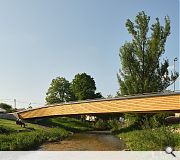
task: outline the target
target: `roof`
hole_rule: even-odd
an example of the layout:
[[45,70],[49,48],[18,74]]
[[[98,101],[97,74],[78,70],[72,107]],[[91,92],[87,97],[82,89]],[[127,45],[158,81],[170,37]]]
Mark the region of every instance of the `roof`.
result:
[[1,108],[0,109],[0,113],[5,113],[7,111],[5,109]]
[[20,108],[16,109],[16,112],[25,111],[27,109],[23,108]]

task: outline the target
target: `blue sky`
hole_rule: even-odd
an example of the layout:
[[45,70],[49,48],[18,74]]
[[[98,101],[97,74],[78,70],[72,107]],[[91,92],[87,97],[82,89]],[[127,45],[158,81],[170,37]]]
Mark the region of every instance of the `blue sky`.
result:
[[[179,57],[179,1],[177,0],[125,0],[36,0],[0,0],[0,72],[1,76],[0,85],[0,101],[10,103],[16,97],[18,106],[27,106],[30,101],[34,105],[43,105],[45,101],[45,95],[52,79],[58,76],[62,76],[71,81],[75,74],[85,72],[93,77],[96,82],[97,91],[101,92],[105,97],[109,94],[115,95],[118,89],[118,84],[116,75],[120,67],[119,52],[119,48],[127,41],[131,39],[125,27],[126,19],[134,19],[138,12],[144,10],[147,15],[151,16],[151,23],[155,22],[155,18],[159,17],[162,25],[165,16],[169,15],[171,22],[171,34],[167,40],[165,57],[168,58],[172,69],[174,57]],[[176,84],[176,88],[179,89],[179,80]],[[176,66],[179,71],[179,61]]]

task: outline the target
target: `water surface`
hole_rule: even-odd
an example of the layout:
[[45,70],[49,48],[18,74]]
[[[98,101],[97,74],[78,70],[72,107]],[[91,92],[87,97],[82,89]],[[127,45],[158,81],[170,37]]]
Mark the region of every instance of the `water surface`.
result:
[[76,133],[71,136],[70,136],[62,141],[51,143],[47,143],[42,145],[39,150],[48,151],[116,151],[123,150],[123,142],[118,138],[112,135],[111,132],[107,131],[89,131],[91,132],[80,133]]

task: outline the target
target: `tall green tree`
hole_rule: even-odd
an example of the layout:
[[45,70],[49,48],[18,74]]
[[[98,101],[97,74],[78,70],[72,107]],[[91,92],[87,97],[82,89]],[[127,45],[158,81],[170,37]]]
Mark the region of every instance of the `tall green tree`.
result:
[[82,100],[89,99],[100,98],[102,97],[101,93],[95,93],[96,89],[95,81],[94,80],[91,76],[86,74],[87,73],[83,73],[75,75],[74,79],[72,81],[71,87],[74,94],[77,100]]
[[117,75],[120,87],[118,94],[120,95],[141,93],[160,92],[164,90],[176,80],[178,76],[177,72],[174,74],[169,75],[168,70],[169,64],[168,59],[160,60],[165,51],[165,45],[167,38],[170,34],[170,21],[169,17],[165,17],[165,22],[164,26],[160,25],[160,22],[158,18],[156,18],[156,22],[149,27],[150,16],[148,16],[143,12],[139,12],[135,19],[134,23],[129,19],[127,20],[126,25],[127,29],[129,33],[132,37],[132,41],[126,43],[120,48],[120,52],[119,54],[121,62],[121,69]]
[[74,100],[74,98],[75,98],[73,93],[70,87],[70,85],[69,81],[68,81],[63,77],[58,77],[54,79],[53,79],[47,93],[46,92],[47,97],[46,95],[46,100],[47,104],[52,104],[57,103],[66,102]]
[[[165,52],[165,46],[167,38],[170,34],[170,20],[168,16],[164,18],[165,22],[164,26],[160,25],[160,22],[158,18],[156,18],[156,22],[149,27],[150,16],[148,16],[143,12],[139,12],[135,19],[134,24],[129,18],[126,22],[126,26],[129,33],[132,37],[132,39],[130,42],[126,42],[120,49],[120,53],[119,54],[121,62],[121,68],[119,74],[117,75],[120,87],[118,95],[125,95],[143,93],[160,92],[166,89],[170,85],[175,82],[178,77],[179,76],[177,72],[169,74],[168,70],[169,64],[168,59],[163,59],[162,61],[162,56]],[[135,123],[139,127],[151,126],[151,116],[159,117],[163,117],[165,115],[135,114],[131,114],[135,119]]]

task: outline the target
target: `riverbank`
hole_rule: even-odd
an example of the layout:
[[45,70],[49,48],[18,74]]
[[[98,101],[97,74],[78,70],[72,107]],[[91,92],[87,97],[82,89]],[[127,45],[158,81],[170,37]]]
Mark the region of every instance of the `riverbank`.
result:
[[180,151],[180,133],[178,132],[180,127],[180,124],[176,124],[178,125],[163,126],[158,128],[151,129],[135,130],[131,129],[131,130],[124,128],[121,129],[117,132],[119,132],[117,135],[118,137],[123,139],[126,147],[126,150],[135,151],[159,151],[164,150],[165,147],[170,145],[171,146],[177,151]]
[[[46,119],[41,121],[42,125],[38,124],[34,124],[28,123],[26,128],[22,128],[18,125],[15,124],[15,121],[0,119],[0,150],[3,151],[16,151],[31,150],[35,150],[41,145],[46,142],[53,142],[61,140],[68,136],[72,134],[72,131],[80,132],[88,130],[90,130],[90,128],[83,123],[75,119],[67,118],[54,118],[50,119]],[[46,124],[45,121],[50,122]]]
[[[123,140],[123,150],[140,151],[157,151],[163,150],[168,144],[175,148],[175,150],[180,151],[180,131],[179,133],[180,124],[175,125],[163,126],[158,128],[138,130],[134,128],[121,126],[118,130],[113,130],[116,132],[114,133],[118,138],[116,139],[113,135],[105,133],[101,131],[94,131],[93,125],[87,122],[82,122],[76,119],[64,117],[65,118],[50,118],[44,119],[37,121],[34,125],[35,122],[27,123],[27,128],[22,128],[18,125],[15,124],[15,121],[0,119],[0,151],[14,151],[33,150],[37,150],[40,146],[45,145],[50,144],[47,149],[46,146],[44,146],[44,150],[111,150],[112,143],[120,145],[119,139]],[[122,148],[116,147],[112,150],[122,150]]]
[[46,143],[42,145],[39,149],[39,150],[46,151],[120,151],[124,149],[123,146],[124,148],[122,141],[118,138],[116,136],[112,135],[110,131],[89,131],[81,133],[76,133],[68,137],[61,141],[50,143]]
[[42,126],[50,127],[50,128],[54,127],[63,128],[68,131],[70,132],[77,133],[87,131],[93,130],[94,129],[90,123],[88,122],[82,122],[81,120],[73,118],[65,117],[57,117],[53,118],[46,118],[39,120],[35,122],[31,121],[31,123],[35,123]]

